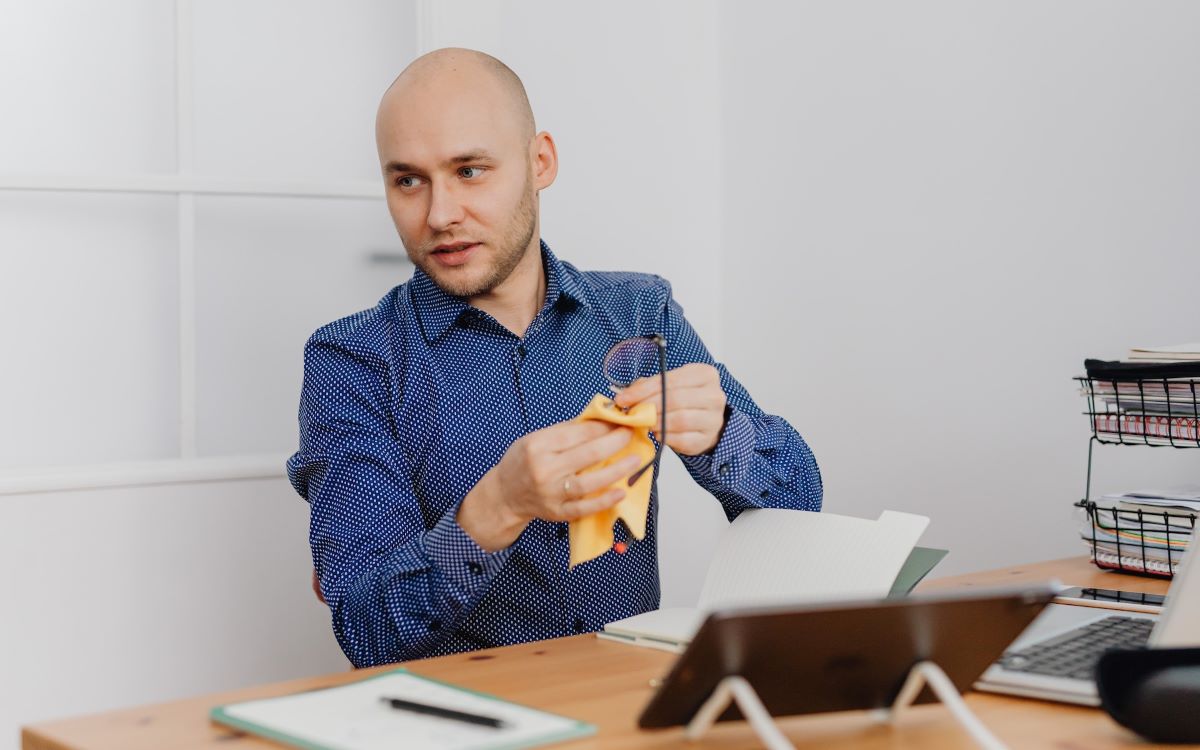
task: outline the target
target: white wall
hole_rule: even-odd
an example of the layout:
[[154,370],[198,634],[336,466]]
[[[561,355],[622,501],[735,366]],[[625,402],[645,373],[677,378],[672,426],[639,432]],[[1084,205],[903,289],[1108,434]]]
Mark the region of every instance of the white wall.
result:
[[[1200,164],[1199,131],[1200,7],[1192,3],[1064,2],[878,2],[722,3],[720,46],[723,105],[725,342],[754,393],[792,420],[814,446],[826,483],[826,509],[861,516],[896,507],[933,517],[924,541],[952,549],[939,572],[954,572],[1082,552],[1073,535],[1070,504],[1084,493],[1088,425],[1071,380],[1088,356],[1121,357],[1130,345],[1196,341],[1195,282],[1200,276]],[[1105,491],[1192,477],[1200,471],[1200,452],[1128,447],[1098,448],[1096,488]]]
[[0,635],[0,748],[16,747],[18,725],[70,715],[175,699],[200,693],[351,668],[331,635],[328,610],[313,597],[309,584],[310,558],[307,543],[307,513],[287,481],[278,480],[147,487],[0,497],[0,528],[6,531],[0,550],[0,569],[6,573]]

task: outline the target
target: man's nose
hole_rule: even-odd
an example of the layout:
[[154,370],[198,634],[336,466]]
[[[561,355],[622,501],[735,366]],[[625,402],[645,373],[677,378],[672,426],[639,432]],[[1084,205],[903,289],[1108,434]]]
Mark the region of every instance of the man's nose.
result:
[[436,232],[443,232],[464,219],[464,209],[453,184],[436,179],[431,186],[431,201],[429,209],[428,220],[429,227]]

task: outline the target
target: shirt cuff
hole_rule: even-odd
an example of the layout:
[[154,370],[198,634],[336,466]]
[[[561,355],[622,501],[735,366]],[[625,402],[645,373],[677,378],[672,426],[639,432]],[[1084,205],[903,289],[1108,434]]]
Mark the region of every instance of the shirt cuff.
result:
[[512,546],[495,552],[489,552],[480,547],[456,521],[461,501],[452,506],[425,536],[424,545],[426,553],[435,566],[452,582],[468,595],[476,593],[488,585],[501,569],[511,553]]
[[755,430],[749,416],[730,406],[726,422],[716,445],[709,453],[696,456],[680,456],[683,463],[698,476],[707,478],[711,481],[727,487],[735,486],[745,479],[749,471],[754,452]]

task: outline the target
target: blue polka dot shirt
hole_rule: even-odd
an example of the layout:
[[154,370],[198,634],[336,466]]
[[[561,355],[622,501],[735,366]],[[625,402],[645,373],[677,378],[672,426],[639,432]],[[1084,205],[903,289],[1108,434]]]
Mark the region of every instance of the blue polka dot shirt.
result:
[[614,550],[569,570],[567,524],[533,520],[509,548],[488,553],[455,522],[459,503],[515,440],[530,432],[574,418],[595,394],[607,391],[600,363],[610,347],[623,338],[658,333],[666,338],[669,369],[693,362],[715,364],[728,400],[727,421],[716,446],[708,455],[680,457],[692,477],[719,501],[730,521],[747,507],[821,508],[822,481],[811,450],[786,420],[764,413],[722,365],[715,363],[661,277],[636,273],[580,272],[541,243],[547,286],[546,302],[521,338],[485,313],[442,291],[420,270],[370,309],[321,327],[306,344],[299,419],[300,447],[286,465],[292,485],[311,504],[310,543],[322,593],[330,608],[335,636],[353,665],[366,666],[593,631],[607,623],[658,607],[660,596],[657,549],[657,466],[645,539],[635,542],[618,522],[615,539],[628,545],[623,555]]

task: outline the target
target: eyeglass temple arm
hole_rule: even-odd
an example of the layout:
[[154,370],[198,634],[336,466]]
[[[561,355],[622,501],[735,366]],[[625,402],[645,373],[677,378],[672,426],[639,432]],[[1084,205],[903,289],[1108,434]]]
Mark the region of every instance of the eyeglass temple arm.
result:
[[660,389],[661,400],[660,415],[662,428],[658,436],[658,442],[654,457],[645,465],[627,479],[627,485],[631,487],[639,480],[644,473],[652,468],[660,459],[666,439],[666,410],[667,404],[665,339],[661,335],[656,335],[652,338],[657,347],[662,385]]

